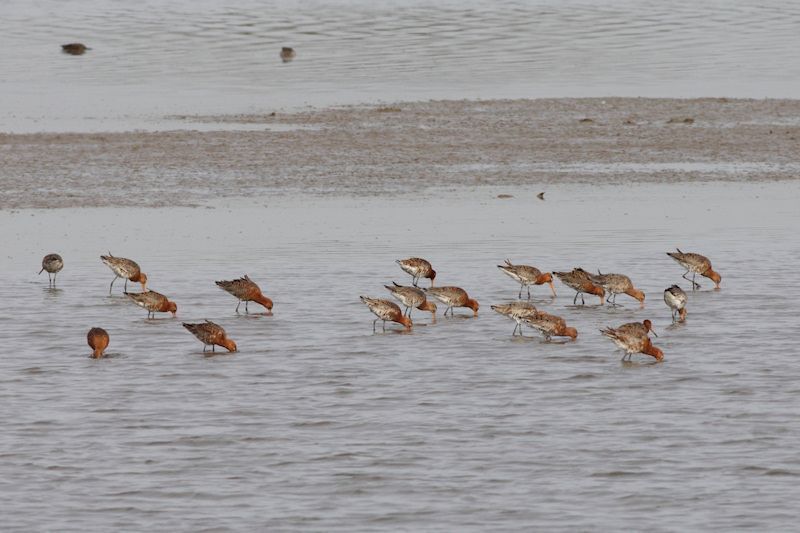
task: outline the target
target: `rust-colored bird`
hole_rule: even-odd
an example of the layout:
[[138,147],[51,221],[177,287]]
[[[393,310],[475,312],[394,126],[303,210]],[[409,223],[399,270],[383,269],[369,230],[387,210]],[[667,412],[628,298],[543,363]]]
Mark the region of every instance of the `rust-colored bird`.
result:
[[545,339],[549,342],[552,336],[564,336],[572,338],[573,340],[577,338],[578,334],[577,330],[573,327],[567,326],[566,321],[561,317],[540,311],[533,316],[526,317],[522,320],[526,325],[539,331],[544,335]]
[[115,257],[109,252],[109,256],[100,256],[102,261],[116,274],[110,285],[109,294],[111,294],[114,282],[119,278],[124,278],[125,282],[124,291],[127,291],[127,284],[128,280],[135,282],[140,283],[142,287],[142,291],[146,291],[147,276],[141,270],[139,266],[135,261],[125,258]]
[[596,285],[590,280],[588,272],[578,267],[569,272],[553,272],[554,275],[560,279],[562,283],[575,290],[576,294],[573,300],[573,305],[577,303],[577,298],[580,294],[583,306],[585,302],[583,295],[584,293],[599,296],[601,306],[604,302],[605,290],[600,286]]
[[434,319],[437,308],[436,304],[427,300],[425,292],[423,290],[416,287],[403,286],[393,282],[393,286],[384,285],[392,294],[396,298],[405,306],[404,315],[411,317],[411,308],[416,308],[423,311],[430,311]]
[[411,318],[404,315],[397,304],[389,300],[372,298],[364,296],[360,296],[361,301],[368,306],[371,312],[378,317],[373,322],[373,332],[376,332],[376,323],[379,319],[383,321],[383,331],[385,331],[385,325],[387,321],[399,323],[407,329],[411,329],[413,324]]
[[431,280],[431,287],[433,287],[436,272],[432,267],[431,263],[424,259],[413,257],[395,261],[398,263],[402,270],[412,276],[412,284],[416,287],[421,278],[427,278]]
[[70,43],[61,45],[62,48],[62,52],[72,55],[83,55],[86,51],[92,49],[81,43]]
[[224,328],[206,319],[205,323],[183,323],[182,325],[204,344],[202,352],[206,352],[206,346],[211,345],[213,353],[217,345],[225,348],[230,352],[234,352],[238,351],[236,343],[232,339],[228,338]]
[[516,322],[516,326],[511,335],[514,336],[519,328],[520,335],[524,336],[522,329],[522,323],[525,318],[536,316],[537,310],[535,306],[528,302],[517,301],[507,304],[491,305],[491,309],[504,316],[508,317]]
[[507,258],[504,265],[498,265],[498,268],[513,279],[520,283],[519,300],[522,296],[522,289],[527,287],[527,295],[529,300],[531,298],[530,289],[531,285],[541,285],[545,283],[549,283],[553,297],[556,297],[556,292],[554,288],[552,275],[548,272],[544,273],[535,267],[527,265],[514,265]]
[[[706,257],[700,254],[694,253],[682,253],[678,248],[676,252],[667,252],[667,254],[682,266],[686,268],[686,272],[681,276],[692,283],[693,290],[700,288],[700,284],[695,281],[696,274],[699,274],[712,280],[715,284],[715,289],[720,289],[721,275],[713,270],[710,260]],[[690,281],[686,276],[690,272],[694,273]]]
[[103,357],[105,351],[109,344],[109,334],[102,328],[95,327],[90,329],[87,335],[87,343],[93,349],[92,358],[98,359]]
[[170,312],[175,318],[177,311],[177,306],[175,302],[171,301],[165,296],[155,291],[150,290],[142,293],[131,293],[125,292],[124,294],[130,298],[135,303],[148,311],[147,318],[155,318],[155,312]]
[[271,313],[273,306],[273,301],[264,295],[259,286],[246,275],[238,279],[227,281],[215,281],[217,286],[234,296],[239,300],[236,310],[237,314],[242,300],[246,305],[246,313],[249,312],[248,307],[248,302],[253,301],[263,306]]
[[625,352],[622,359],[630,358],[633,353],[641,353],[652,356],[658,361],[663,361],[663,353],[661,349],[653,345],[648,333],[652,328],[645,323],[628,323],[616,328],[606,328],[601,330],[601,333],[612,340],[620,348]]
[[589,274],[589,278],[591,282],[604,288],[609,294],[606,301],[616,307],[615,298],[617,294],[626,294],[634,298],[640,302],[642,309],[644,306],[645,294],[640,290],[635,288],[629,277],[622,274],[602,274],[598,271],[598,275]]
[[466,291],[458,287],[451,286],[447,287],[433,287],[425,289],[428,294],[434,297],[448,307],[442,315],[446,316],[449,309],[451,316],[453,316],[453,309],[456,307],[467,307],[473,310],[474,316],[478,315],[479,305],[477,301],[469,297]]

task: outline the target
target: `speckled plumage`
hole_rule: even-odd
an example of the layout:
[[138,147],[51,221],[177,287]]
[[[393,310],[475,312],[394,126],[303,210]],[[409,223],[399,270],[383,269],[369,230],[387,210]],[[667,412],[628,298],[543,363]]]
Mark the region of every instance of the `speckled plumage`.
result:
[[577,298],[580,294],[582,300],[582,304],[586,304],[582,294],[593,294],[600,297],[600,302],[602,305],[605,294],[605,290],[600,286],[592,283],[589,273],[579,267],[567,272],[553,272],[554,275],[559,278],[561,282],[576,291],[573,304],[577,304]]
[[549,341],[552,336],[568,336],[573,338],[577,338],[577,331],[573,328],[568,327],[565,320],[561,317],[543,312],[539,312],[532,316],[524,318],[523,321],[526,325],[539,331],[544,335],[545,339]]
[[660,349],[653,345],[646,329],[641,323],[630,323],[624,324],[618,328],[606,328],[600,331],[605,336],[609,338],[620,348],[625,351],[624,359],[635,353],[643,353],[651,356],[660,362],[663,358],[663,354]]
[[[677,252],[667,252],[667,254],[687,270],[682,277],[692,283],[693,289],[700,288],[699,284],[695,282],[695,275],[699,274],[710,279],[715,282],[716,289],[718,288],[721,280],[721,276],[713,270],[710,260],[706,256],[695,253],[685,253],[676,248]],[[685,277],[689,272],[693,273],[692,279]]]
[[148,319],[152,313],[154,318],[156,312],[171,312],[175,314],[177,310],[177,306],[164,295],[155,291],[150,290],[142,293],[131,293],[125,292],[124,294],[130,298],[135,303],[148,311]]
[[404,272],[405,272],[412,276],[412,284],[416,287],[420,278],[427,278],[431,279],[431,287],[436,275],[435,271],[432,267],[431,263],[424,259],[415,257],[413,257],[396,261]]
[[617,294],[627,294],[635,298],[644,304],[644,293],[635,288],[630,278],[626,275],[613,273],[605,274],[598,273],[597,275],[589,274],[589,279],[593,284],[601,286],[609,295],[606,301],[616,306],[615,299]]
[[553,296],[556,296],[552,281],[552,276],[548,273],[544,273],[537,268],[529,265],[514,265],[507,258],[504,265],[498,265],[498,268],[520,284],[520,290],[518,298],[522,298],[522,289],[527,287],[528,291],[528,298],[530,298],[530,287],[533,285],[540,285],[544,283],[549,283]]
[[391,292],[393,296],[399,300],[405,307],[405,313],[410,317],[410,309],[415,308],[426,311],[429,311],[435,315],[436,309],[436,305],[432,302],[428,302],[424,291],[415,287],[403,286],[393,282],[393,285],[385,285],[385,288]]
[[48,272],[49,283],[55,286],[56,274],[62,270],[64,265],[62,257],[58,254],[53,253],[45,256],[42,261],[42,268],[39,273],[40,274],[45,271]]
[[203,323],[183,323],[182,325],[204,344],[203,350],[205,353],[206,346],[211,345],[213,352],[216,345],[227,348],[229,352],[234,352],[238,350],[236,344],[232,339],[228,338],[225,330],[219,325],[208,320]]
[[448,310],[453,314],[453,308],[458,307],[468,307],[472,309],[475,315],[477,315],[479,305],[477,301],[470,298],[467,292],[462,288],[451,286],[433,287],[425,289],[428,295],[432,296],[447,306],[444,315],[446,315]]
[[535,306],[527,302],[518,301],[505,304],[492,305],[491,308],[498,313],[515,321],[516,323],[512,336],[516,334],[518,328],[522,336],[522,320],[529,317],[534,317],[538,312]]
[[241,278],[233,280],[224,280],[215,282],[217,286],[234,296],[240,301],[237,305],[236,312],[238,312],[241,302],[245,302],[246,306],[246,312],[249,312],[248,305],[249,301],[254,301],[265,307],[268,311],[272,310],[273,304],[272,300],[264,296],[259,286],[246,275]]
[[375,325],[378,320],[382,320],[384,331],[386,321],[395,322],[403,325],[407,328],[411,328],[412,324],[410,318],[404,316],[398,305],[391,301],[383,299],[372,298],[361,295],[360,299],[370,310],[378,318],[373,321],[373,331],[375,331]]
[[125,279],[125,291],[127,288],[127,280],[131,281],[141,283],[143,292],[146,288],[147,277],[141,270],[138,264],[134,261],[130,259],[119,257],[115,257],[109,252],[109,256],[100,256],[102,261],[115,273],[115,277],[110,286],[109,295],[113,287],[113,283],[119,278]]

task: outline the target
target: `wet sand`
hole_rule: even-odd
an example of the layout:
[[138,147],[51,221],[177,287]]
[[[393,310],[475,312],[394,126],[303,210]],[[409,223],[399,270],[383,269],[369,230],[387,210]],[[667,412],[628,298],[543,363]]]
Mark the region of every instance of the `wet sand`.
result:
[[0,208],[96,207],[101,206],[201,206],[221,197],[266,196],[288,194],[385,195],[408,192],[423,195],[463,186],[495,186],[499,192],[514,194],[515,187],[559,184],[672,183],[709,181],[748,182],[796,179],[800,172],[800,100],[790,100],[596,98],[474,101],[441,101],[333,108],[284,114],[166,117],[187,130],[156,132],[2,134],[0,140]]

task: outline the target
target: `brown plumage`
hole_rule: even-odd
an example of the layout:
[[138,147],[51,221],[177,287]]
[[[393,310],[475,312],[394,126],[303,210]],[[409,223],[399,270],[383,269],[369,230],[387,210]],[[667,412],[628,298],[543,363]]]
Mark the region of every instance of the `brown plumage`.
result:
[[87,343],[93,350],[92,358],[102,358],[107,347],[108,347],[110,339],[108,333],[102,328],[95,327],[90,329],[87,335]]
[[475,300],[470,298],[465,290],[458,287],[449,286],[451,287],[432,287],[426,290],[427,294],[432,296],[441,302],[448,306],[444,313],[445,317],[449,309],[452,317],[454,307],[467,307],[473,310],[474,316],[478,316],[479,303]]
[[530,290],[530,285],[541,285],[547,282],[550,286],[553,297],[557,296],[554,288],[552,275],[548,272],[544,273],[535,267],[527,265],[514,265],[507,258],[504,265],[498,265],[498,268],[513,279],[520,283],[520,289],[518,297],[521,300],[522,289],[527,288],[528,299],[531,299]]
[[373,322],[373,333],[376,329],[376,323],[379,319],[383,321],[383,329],[385,332],[385,325],[387,321],[399,323],[407,329],[411,328],[413,324],[411,319],[403,314],[397,304],[388,300],[372,298],[364,296],[360,296],[361,301],[370,308],[370,311],[378,317]]
[[91,49],[81,43],[69,43],[61,45],[62,49],[62,52],[72,55],[80,55],[84,54],[87,50]]
[[526,318],[535,316],[538,312],[535,306],[527,302],[518,301],[505,304],[491,305],[491,309],[504,316],[508,317],[516,322],[516,326],[512,334],[513,337],[519,328],[520,335],[525,336],[522,332],[522,321]]
[[232,339],[228,338],[224,328],[208,320],[203,323],[183,323],[182,325],[204,344],[203,353],[208,345],[212,345],[212,352],[215,351],[215,346],[220,346],[225,348],[230,352],[237,352],[237,345]]
[[395,261],[398,263],[402,270],[412,276],[412,284],[416,287],[420,278],[427,278],[431,280],[431,287],[433,286],[436,275],[436,271],[432,267],[431,263],[424,259],[414,257]]
[[142,291],[146,291],[147,276],[141,270],[139,266],[135,261],[125,258],[115,257],[109,252],[109,256],[100,256],[102,261],[115,273],[115,277],[110,284],[109,295],[113,287],[113,283],[119,278],[124,278],[125,282],[124,291],[127,291],[127,284],[128,280],[135,282],[140,283],[142,287]]
[[393,282],[393,286],[385,285],[385,288],[391,292],[393,296],[399,300],[405,307],[404,314],[410,317],[412,308],[416,308],[423,311],[427,311],[431,312],[434,318],[437,308],[436,304],[428,301],[424,291],[418,288],[414,287],[403,286]]
[[155,291],[150,290],[142,293],[131,293],[125,292],[124,294],[130,298],[135,303],[148,311],[148,318],[155,318],[155,312],[171,312],[175,318],[177,311],[177,306],[175,302],[171,301],[165,296]]
[[39,276],[42,272],[47,271],[50,285],[55,286],[56,278],[57,273],[61,271],[64,265],[62,257],[58,254],[53,253],[45,256],[42,261],[42,268],[39,273]]
[[630,323],[622,325],[618,328],[606,328],[601,330],[601,333],[612,340],[618,347],[626,352],[622,359],[629,358],[634,353],[641,353],[652,356],[658,361],[663,361],[663,352],[657,347],[653,345],[648,334],[650,328],[641,323]]
[[236,310],[237,314],[242,300],[246,305],[246,312],[249,312],[248,307],[249,301],[253,301],[261,305],[271,312],[273,307],[273,301],[264,295],[259,286],[246,275],[241,278],[228,281],[215,281],[217,286],[234,296],[239,300]]
[[640,302],[642,309],[644,306],[645,294],[640,290],[635,288],[630,278],[622,274],[601,274],[599,271],[597,275],[589,274],[589,278],[591,282],[604,288],[610,294],[606,301],[616,307],[615,298],[617,294],[626,294],[634,298]]
[[574,327],[567,326],[566,321],[561,317],[543,312],[537,312],[534,316],[524,317],[523,322],[527,325],[539,331],[544,335],[545,339],[549,342],[552,336],[566,336],[576,340],[578,333]]
[[601,306],[604,302],[605,290],[600,286],[596,285],[590,280],[588,272],[578,267],[569,272],[553,272],[554,275],[559,278],[561,282],[576,291],[573,303],[574,306],[577,302],[577,298],[580,294],[582,301],[582,305],[586,303],[583,297],[583,293],[599,296]]
[[282,47],[280,54],[280,58],[282,59],[282,62],[287,63],[292,61],[296,57],[296,53],[294,49],[290,47]]
[[[693,289],[700,288],[700,284],[695,282],[695,275],[699,274],[712,280],[715,284],[716,289],[720,289],[721,276],[713,270],[710,260],[706,257],[700,254],[694,253],[684,253],[677,249],[677,252],[667,252],[667,255],[671,257],[682,266],[686,268],[686,272],[681,276],[686,280],[691,282]],[[685,277],[689,272],[693,273],[692,279]]]

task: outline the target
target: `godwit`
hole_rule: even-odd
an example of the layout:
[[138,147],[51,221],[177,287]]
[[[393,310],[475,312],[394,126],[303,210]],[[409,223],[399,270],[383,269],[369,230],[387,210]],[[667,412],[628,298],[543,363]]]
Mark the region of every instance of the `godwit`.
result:
[[206,346],[211,345],[214,353],[216,344],[225,348],[230,352],[237,352],[237,345],[232,339],[228,338],[224,328],[206,319],[205,323],[183,323],[182,325],[203,343],[203,352],[206,352]]
[[371,312],[378,317],[373,322],[373,332],[376,332],[376,323],[379,319],[383,321],[383,331],[385,331],[385,323],[389,321],[401,324],[407,329],[411,329],[412,325],[412,320],[403,314],[397,304],[388,300],[371,298],[364,296],[360,296],[361,301],[367,305]]
[[581,268],[575,268],[569,272],[553,272],[563,283],[576,291],[573,302],[574,306],[577,302],[577,298],[580,294],[582,301],[582,305],[585,304],[583,293],[599,296],[601,306],[604,302],[605,290],[601,287],[592,283],[589,277],[589,273]]
[[142,287],[142,291],[146,291],[147,276],[141,270],[139,266],[135,261],[128,259],[119,257],[115,257],[109,252],[109,256],[100,256],[102,261],[116,274],[110,285],[109,294],[111,294],[114,282],[119,278],[123,278],[126,280],[124,290],[127,291],[127,284],[128,280],[140,283]]
[[420,278],[430,278],[432,288],[436,274],[431,265],[427,260],[420,258],[413,257],[411,258],[396,261],[400,266],[402,270],[412,276],[412,284],[416,287]]
[[[667,255],[671,257],[682,266],[686,268],[686,272],[681,276],[692,283],[693,290],[700,288],[700,284],[695,282],[695,275],[699,274],[712,280],[715,284],[715,289],[720,289],[721,275],[713,270],[710,260],[705,256],[695,253],[684,253],[677,249],[677,252],[667,252]],[[686,276],[690,272],[694,273],[690,281]]]
[[667,305],[672,311],[672,319],[673,323],[676,322],[678,317],[681,322],[685,321],[687,310],[686,311],[687,295],[678,285],[673,285],[664,291],[664,300]]
[[522,289],[527,287],[527,291],[528,299],[530,299],[530,286],[549,283],[553,297],[557,296],[554,288],[552,275],[549,273],[543,273],[537,268],[527,265],[513,265],[507,258],[504,265],[498,265],[498,268],[513,279],[520,283],[520,289],[518,297],[521,300]]
[[104,329],[95,327],[90,329],[87,335],[87,343],[93,350],[92,358],[102,358],[105,350],[109,344],[109,335]]
[[561,317],[538,311],[535,315],[523,318],[523,322],[527,325],[539,331],[544,335],[545,339],[549,342],[552,336],[566,336],[572,338],[573,340],[577,338],[578,333],[575,328],[567,326],[565,320]]
[[131,293],[125,292],[124,294],[130,298],[135,303],[148,311],[147,318],[155,318],[155,312],[170,312],[175,318],[177,311],[177,306],[175,302],[171,301],[165,296],[155,291],[150,290],[142,293]]
[[55,287],[56,277],[57,273],[63,269],[63,258],[58,254],[52,253],[45,256],[42,261],[42,268],[39,273],[39,275],[44,271],[48,272],[49,285]]
[[404,314],[410,317],[412,308],[416,308],[423,311],[427,311],[431,312],[434,319],[437,308],[436,304],[428,301],[424,291],[418,288],[414,287],[403,286],[393,282],[393,286],[385,285],[385,288],[389,290],[395,298],[397,298],[405,307]]
[[86,51],[91,49],[81,43],[70,43],[61,45],[62,49],[62,52],[72,55],[82,55]]
[[615,344],[626,352],[622,359],[629,358],[634,353],[641,353],[652,356],[658,361],[663,361],[663,352],[657,347],[653,345],[648,334],[649,328],[641,323],[630,323],[622,325],[618,328],[606,328],[601,330],[602,334],[614,341]]
[[290,47],[282,47],[280,54],[280,57],[284,63],[290,62],[296,57],[296,53],[294,49]]
[[446,316],[448,309],[453,317],[453,309],[456,307],[467,307],[473,310],[474,316],[478,316],[479,303],[475,300],[470,298],[465,290],[458,287],[433,287],[426,289],[427,293],[431,295],[441,302],[448,306],[443,315]]
[[591,282],[604,288],[609,294],[606,301],[616,307],[615,298],[617,294],[626,294],[634,298],[640,302],[642,309],[644,306],[645,294],[641,291],[635,288],[629,277],[621,274],[601,274],[598,270],[598,275],[589,274],[589,278]]
[[237,314],[241,302],[244,301],[246,305],[246,312],[249,312],[248,307],[248,302],[253,301],[263,306],[270,312],[273,307],[273,303],[271,299],[263,295],[259,286],[246,275],[244,277],[235,280],[225,281],[215,281],[216,285],[237,298],[239,302],[236,309]]
[[536,316],[537,312],[536,307],[528,302],[517,301],[507,304],[491,305],[491,309],[504,316],[508,317],[516,322],[516,325],[512,334],[513,337],[519,328],[520,335],[525,336],[522,332],[522,322],[524,318]]

